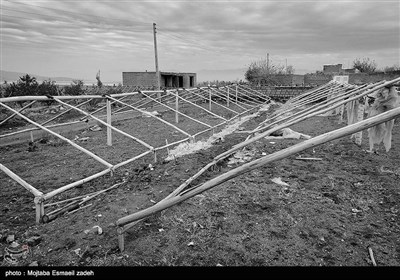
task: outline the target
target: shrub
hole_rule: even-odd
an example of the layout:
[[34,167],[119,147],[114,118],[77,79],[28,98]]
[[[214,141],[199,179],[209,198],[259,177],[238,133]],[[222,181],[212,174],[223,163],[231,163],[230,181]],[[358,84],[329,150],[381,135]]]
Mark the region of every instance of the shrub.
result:
[[74,80],[72,84],[70,86],[66,86],[64,89],[64,94],[67,95],[74,96],[78,95],[82,95],[84,94],[83,85],[83,81],[81,80]]
[[[5,96],[7,97],[24,96],[33,96],[37,95],[39,86],[37,82],[35,77],[31,77],[28,73],[24,76],[20,77],[17,83],[13,82],[6,87],[5,92]],[[24,101],[18,101],[17,103],[22,107],[23,107]]]
[[370,58],[363,58],[362,60],[358,58],[353,61],[353,68],[357,69],[358,70],[362,73],[373,73],[376,71],[377,65],[375,61],[374,60],[370,60]]
[[[45,80],[38,86],[37,95],[56,96],[60,95],[57,87],[55,83],[55,81],[47,81]],[[45,104],[49,106],[55,101],[52,100],[51,100],[44,101]]]

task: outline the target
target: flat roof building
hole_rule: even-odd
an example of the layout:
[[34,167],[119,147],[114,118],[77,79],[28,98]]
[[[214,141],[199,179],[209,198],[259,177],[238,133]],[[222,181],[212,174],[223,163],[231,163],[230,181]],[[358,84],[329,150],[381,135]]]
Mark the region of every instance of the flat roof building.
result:
[[[160,88],[189,88],[196,87],[196,73],[167,72],[160,72]],[[149,72],[122,72],[122,82],[124,86],[130,86],[153,87],[157,87],[157,76],[156,72]]]

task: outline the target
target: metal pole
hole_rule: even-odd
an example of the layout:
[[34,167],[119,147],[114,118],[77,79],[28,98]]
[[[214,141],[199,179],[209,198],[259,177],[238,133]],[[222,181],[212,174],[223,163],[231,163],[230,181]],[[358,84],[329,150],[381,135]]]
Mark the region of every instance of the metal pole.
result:
[[158,64],[158,54],[157,49],[156,30],[156,23],[153,23],[153,28],[154,42],[155,60],[156,75],[157,81],[157,90],[160,90],[160,76]]
[[[112,125],[111,106],[111,102],[107,97],[106,101],[107,113],[107,124]],[[112,146],[112,131],[110,127],[107,127],[107,144],[108,146]]]

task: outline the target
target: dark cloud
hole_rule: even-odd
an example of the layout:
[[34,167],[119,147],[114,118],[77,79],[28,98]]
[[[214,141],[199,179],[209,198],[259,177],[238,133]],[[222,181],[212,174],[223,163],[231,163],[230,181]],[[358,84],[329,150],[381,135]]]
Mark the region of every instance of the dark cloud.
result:
[[[267,52],[278,61],[289,59],[295,67],[313,70],[325,63],[343,63],[357,57],[372,56],[382,67],[390,63],[399,63],[400,35],[400,1],[394,1],[131,1],[57,1],[24,1],[20,2],[2,1],[2,30],[3,52],[3,67],[9,70],[24,71],[23,60],[15,58],[21,53],[42,66],[43,71],[55,69],[57,64],[64,62],[59,56],[64,51],[78,66],[80,75],[89,75],[84,71],[93,72],[92,68],[104,67],[127,71],[138,71],[154,67],[152,23],[157,23],[157,36],[159,43],[159,61],[163,70],[180,68],[182,71],[202,69],[209,67],[216,69],[240,68],[254,60],[264,56]],[[45,49],[49,58],[45,61],[38,61],[44,56],[36,54],[40,48]],[[113,79],[120,79],[121,73],[114,73]]]

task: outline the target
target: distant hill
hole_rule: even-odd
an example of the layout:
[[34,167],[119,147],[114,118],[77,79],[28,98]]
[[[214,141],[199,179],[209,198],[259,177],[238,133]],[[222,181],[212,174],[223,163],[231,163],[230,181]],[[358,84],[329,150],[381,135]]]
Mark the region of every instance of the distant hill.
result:
[[28,74],[31,76],[35,77],[38,82],[41,82],[45,80],[49,80],[54,81],[58,83],[70,83],[74,80],[82,80],[78,78],[62,77],[50,77],[38,75],[33,73],[19,72],[14,72],[10,71],[0,70],[0,82],[3,83],[6,81],[9,83],[18,81],[21,78],[19,77],[26,76],[24,75]]

